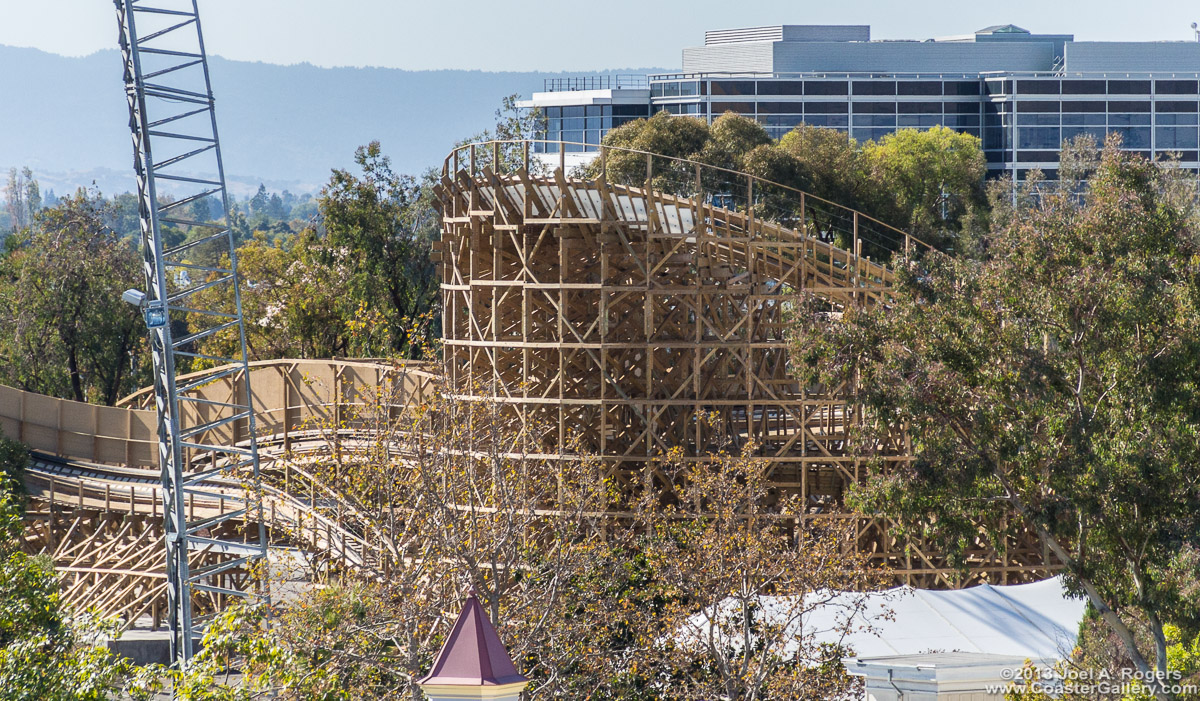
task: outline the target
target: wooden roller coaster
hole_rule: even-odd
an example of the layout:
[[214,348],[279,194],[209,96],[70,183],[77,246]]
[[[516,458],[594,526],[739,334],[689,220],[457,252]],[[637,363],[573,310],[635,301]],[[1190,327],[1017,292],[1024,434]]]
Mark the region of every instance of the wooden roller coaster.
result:
[[[885,520],[841,513],[841,497],[849,485],[872,478],[863,460],[847,449],[848,429],[860,418],[849,387],[805,387],[788,374],[788,314],[804,295],[816,295],[833,314],[852,306],[887,304],[893,275],[886,262],[894,252],[916,253],[928,247],[909,235],[857,212],[773,182],[703,164],[606,147],[586,175],[530,157],[533,142],[492,142],[459,147],[447,158],[437,192],[444,227],[438,253],[442,277],[443,363],[394,365],[365,361],[275,361],[250,365],[263,470],[272,474],[259,498],[271,531],[343,570],[374,571],[380,560],[368,538],[335,516],[336,493],[304,469],[296,455],[326,449],[363,428],[349,419],[382,384],[390,386],[388,411],[398,413],[427,394],[439,379],[458,400],[502,404],[521,453],[553,460],[579,450],[600,456],[618,481],[639,473],[670,449],[682,450],[687,460],[704,461],[716,450],[752,447],[768,467],[775,489],[803,497],[807,519],[852,519],[859,547],[912,586],[953,587],[980,582],[1011,583],[1044,577],[1058,567],[1031,536],[995,546],[982,536],[970,554],[971,577],[960,581],[944,558],[920,543],[898,540]],[[63,575],[67,600],[131,621],[148,614],[157,625],[166,604],[161,508],[152,393],[143,390],[114,407],[90,406],[0,387],[0,431],[31,446],[36,458],[27,475],[30,551],[50,553]],[[246,507],[245,485],[215,474],[206,497],[188,504],[194,519]],[[182,385],[200,399],[245,400],[243,375],[215,369]],[[907,460],[909,438],[898,429],[874,448],[889,464]],[[246,421],[224,425],[204,442],[236,445],[248,439]],[[246,572],[228,571],[226,587],[247,586]],[[314,421],[333,430],[314,435]],[[571,145],[553,142],[559,154]]]

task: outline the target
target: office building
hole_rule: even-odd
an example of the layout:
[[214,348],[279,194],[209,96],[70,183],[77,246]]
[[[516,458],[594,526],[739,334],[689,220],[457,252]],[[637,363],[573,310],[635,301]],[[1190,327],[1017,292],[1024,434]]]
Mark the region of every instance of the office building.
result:
[[980,137],[991,173],[1014,172],[1020,179],[1035,166],[1054,179],[1062,141],[1090,133],[1102,142],[1108,133],[1120,133],[1125,148],[1153,158],[1176,153],[1186,168],[1199,168],[1200,42],[1085,42],[1066,34],[1036,34],[1012,25],[990,27],[971,34],[920,41],[871,41],[869,26],[782,25],[706,32],[704,45],[683,49],[681,72],[650,76],[548,81],[545,90],[522,104],[541,109],[545,117],[544,138],[585,144],[565,147],[572,162],[582,161],[610,128],[662,110],[712,120],[729,110],[758,120],[775,139],[801,123],[843,130],[859,141],[878,138],[898,129],[942,125]]

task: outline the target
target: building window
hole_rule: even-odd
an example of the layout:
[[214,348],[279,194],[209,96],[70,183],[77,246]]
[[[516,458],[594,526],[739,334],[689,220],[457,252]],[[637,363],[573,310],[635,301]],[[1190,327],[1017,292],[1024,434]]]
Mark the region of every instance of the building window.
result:
[[1063,101],[1061,109],[1065,113],[1089,113],[1093,112],[1102,113],[1106,111],[1106,103],[1103,101],[1084,101]]
[[1088,126],[1105,126],[1106,122],[1106,114],[1093,114],[1089,113],[1079,114],[1074,114],[1064,113],[1062,116],[1062,124],[1065,126],[1069,125]]
[[1103,80],[1063,80],[1061,86],[1061,92],[1065,95],[1102,95],[1106,93],[1106,82]]
[[848,83],[845,81],[806,81],[804,86],[805,94],[810,96],[825,95],[848,95]]
[[1110,129],[1110,132],[1118,134],[1122,137],[1122,144],[1124,149],[1146,149],[1150,148],[1151,136],[1151,131],[1149,127],[1116,127]]
[[1155,112],[1197,112],[1197,102],[1193,101],[1160,101],[1155,104]]
[[1155,83],[1155,93],[1161,95],[1195,95],[1198,91],[1197,89],[1198,85],[1196,80],[1157,80]]
[[897,117],[897,126],[901,128],[913,128],[928,129],[942,124],[943,120],[941,115],[926,115],[904,114]]
[[1071,126],[1072,127],[1064,126],[1062,130],[1062,137],[1063,141],[1071,141],[1082,135],[1091,135],[1095,140],[1097,145],[1102,145],[1106,137],[1107,133],[1106,129],[1102,126],[1085,127]]
[[1018,94],[1027,95],[1055,95],[1060,93],[1060,82],[1057,80],[1018,80],[1016,86]]
[[648,116],[649,110],[649,106],[639,104],[637,105],[612,105],[612,115],[615,117],[644,117]]
[[942,103],[938,102],[902,102],[897,104],[897,112],[901,114],[942,114]]
[[1036,127],[1034,128],[1022,128],[1018,130],[1018,148],[1027,149],[1058,149],[1061,143],[1061,135],[1059,128]]
[[871,81],[854,81],[853,86],[853,94],[857,96],[860,95],[896,95],[896,83],[893,81],[881,81],[873,80]]
[[803,102],[758,102],[757,109],[759,114],[798,114],[803,112]]
[[1149,95],[1151,92],[1151,84],[1149,80],[1108,80],[1108,93],[1112,95]]
[[844,102],[807,102],[804,107],[806,114],[846,114],[848,111],[848,105]]
[[944,84],[944,94],[947,96],[979,96],[981,93],[981,86],[980,81],[946,81]]
[[844,128],[848,127],[848,117],[845,115],[831,115],[813,114],[809,113],[804,116],[804,123],[814,126],[834,128]]
[[1113,126],[1149,125],[1151,121],[1151,114],[1108,114],[1108,125]]
[[896,114],[896,104],[891,102],[855,102],[853,105],[853,110],[855,114]]
[[898,81],[896,94],[901,95],[932,96],[938,96],[942,95],[942,83],[939,81]]
[[776,80],[764,80],[758,82],[758,95],[793,95],[798,96],[803,95],[803,89],[804,85],[802,81]]
[[1056,113],[1060,111],[1060,103],[1057,101],[1039,101],[1021,100],[1016,102],[1016,111],[1020,113],[1036,112],[1047,113]]
[[1193,113],[1188,114],[1157,114],[1155,120],[1157,125],[1196,125],[1198,122],[1198,115]]
[[871,114],[855,114],[852,118],[852,124],[856,127],[895,127],[897,118],[893,115]]
[[755,112],[754,102],[712,102],[712,115],[719,116],[727,112],[734,112],[739,114],[753,116]]
[[1185,149],[1196,149],[1199,145],[1197,127],[1158,127],[1155,134],[1156,150],[1170,150],[1175,151]]
[[734,96],[750,96],[755,95],[755,85],[754,81],[712,81],[711,86],[711,94],[715,96],[719,95]]
[[1109,112],[1150,112],[1150,106],[1152,104],[1148,101],[1108,101],[1108,108]]
[[1021,126],[1058,126],[1060,122],[1060,116],[1056,113],[1021,113],[1019,112],[1017,116],[1017,124]]

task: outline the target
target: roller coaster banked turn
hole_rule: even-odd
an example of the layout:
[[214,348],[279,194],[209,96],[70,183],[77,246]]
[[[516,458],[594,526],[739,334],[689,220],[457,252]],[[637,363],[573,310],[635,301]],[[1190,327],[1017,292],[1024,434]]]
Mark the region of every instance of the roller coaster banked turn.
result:
[[[994,547],[981,537],[971,556],[972,577],[955,581],[948,562],[919,543],[898,541],[883,519],[836,512],[847,485],[872,478],[861,458],[846,451],[847,427],[859,418],[849,388],[802,387],[787,372],[786,312],[802,294],[816,294],[835,312],[851,305],[886,304],[893,273],[862,251],[913,250],[924,244],[859,213],[768,181],[691,162],[604,147],[593,177],[576,177],[530,160],[531,141],[478,143],[458,149],[447,159],[438,192],[444,230],[436,256],[442,277],[444,345],[442,364],[283,360],[213,370],[179,379],[196,408],[241,398],[255,406],[255,415],[207,429],[197,439],[209,444],[246,445],[257,429],[264,475],[261,522],[275,537],[310,550],[332,567],[378,576],[382,558],[369,537],[345,523],[336,493],[306,471],[299,457],[354,438],[359,427],[346,420],[383,384],[396,388],[387,412],[401,412],[439,384],[465,401],[499,402],[516,432],[549,419],[558,434],[521,435],[523,454],[555,459],[574,435],[583,449],[602,457],[619,480],[674,445],[697,461],[714,447],[754,443],[778,490],[803,495],[810,519],[845,518],[857,523],[857,546],[893,569],[899,581],[931,588],[986,582],[1011,583],[1044,577],[1058,566],[1031,537]],[[32,446],[37,458],[30,472],[29,549],[51,553],[64,577],[67,599],[132,621],[145,614],[157,621],[166,613],[161,514],[150,389],[132,396],[117,407],[95,407],[0,387],[0,429]],[[191,520],[231,513],[248,497],[237,475],[215,476],[185,504]],[[645,159],[646,178],[635,184],[609,181],[606,162],[616,157]],[[890,461],[905,461],[909,439],[899,430],[875,451]],[[216,532],[192,557],[198,564],[220,555]],[[223,573],[222,588],[245,587],[246,572],[237,568]],[[234,532],[254,521],[253,510],[221,526]],[[208,607],[222,605],[222,594],[197,592]],[[315,418],[337,428],[332,435],[310,429]]]

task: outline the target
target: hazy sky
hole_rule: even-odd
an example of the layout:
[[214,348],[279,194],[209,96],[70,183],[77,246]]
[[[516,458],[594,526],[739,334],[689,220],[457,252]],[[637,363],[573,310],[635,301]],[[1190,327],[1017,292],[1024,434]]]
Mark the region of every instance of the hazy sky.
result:
[[[877,39],[919,39],[970,32],[987,25],[1013,23],[1039,33],[1074,33],[1077,40],[1194,40],[1190,24],[1200,20],[1200,4],[1193,0],[830,0],[598,0],[591,2],[538,2],[523,0],[199,0],[210,52],[232,59],[286,64],[306,61],[321,66],[382,66],[407,69],[584,70],[629,67],[679,67],[681,47],[702,44],[704,29],[787,23],[870,24]],[[32,47],[74,57],[116,46],[113,4],[108,0],[0,0],[0,44]]]

